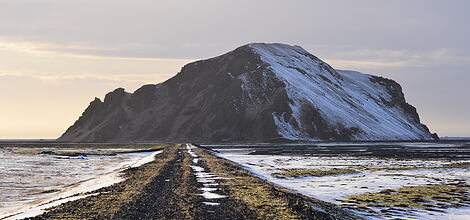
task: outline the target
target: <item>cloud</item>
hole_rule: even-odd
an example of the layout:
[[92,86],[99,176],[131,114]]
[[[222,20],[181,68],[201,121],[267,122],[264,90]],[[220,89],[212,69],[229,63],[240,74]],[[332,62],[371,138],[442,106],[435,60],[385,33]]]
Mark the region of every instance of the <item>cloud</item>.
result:
[[326,59],[325,61],[331,65],[336,68],[360,69],[367,68],[374,68],[393,67],[397,67],[406,66],[407,64],[406,62],[402,61],[389,61],[391,62],[383,61],[372,61],[356,60],[352,60],[330,59]]
[[394,67],[415,67],[438,66],[466,66],[470,61],[470,56],[460,55],[449,49],[436,49],[438,50],[424,51],[389,50],[357,50],[338,52],[329,55],[330,58],[325,59],[325,61],[338,68],[347,68],[351,69],[355,68],[362,69],[376,69]]
[[[49,83],[58,83],[80,79],[95,80],[119,83],[126,85],[129,83],[136,84],[156,83],[164,81],[177,73],[182,66],[194,60],[188,59],[182,59],[151,57],[132,57],[125,53],[121,53],[116,49],[109,49],[105,47],[96,47],[85,44],[57,44],[33,41],[14,40],[0,37],[0,59],[4,63],[0,67],[0,75],[5,77],[9,76],[26,77],[37,79]],[[102,55],[107,51],[113,51],[108,55]]]
[[122,48],[117,47],[111,48],[91,46],[84,44],[75,43],[69,44],[59,44],[31,41],[21,41],[3,37],[0,37],[0,51],[25,53],[39,56],[66,57],[86,59],[95,59],[118,60],[152,61],[167,62],[191,62],[195,59],[190,59],[151,57],[128,56],[125,51],[130,49],[124,47]]
[[113,74],[112,77],[103,75],[87,74],[62,74],[58,75],[50,74],[25,73],[0,73],[0,77],[25,77],[40,80],[47,83],[62,83],[63,81],[82,80],[87,80],[91,81],[94,80],[115,82],[124,84],[131,83],[142,83],[140,84],[149,83],[154,83],[159,81],[163,81],[175,75],[173,74]]

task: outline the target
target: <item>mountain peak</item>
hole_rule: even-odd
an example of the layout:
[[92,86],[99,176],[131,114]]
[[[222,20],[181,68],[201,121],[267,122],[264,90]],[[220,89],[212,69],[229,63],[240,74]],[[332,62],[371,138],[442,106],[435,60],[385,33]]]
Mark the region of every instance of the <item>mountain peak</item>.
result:
[[64,141],[96,141],[100,142],[119,141],[169,141],[173,142],[186,141],[208,142],[245,141],[255,142],[264,141],[363,140],[428,140],[432,138],[426,126],[420,123],[416,109],[406,102],[400,86],[394,81],[357,72],[335,70],[329,65],[300,47],[276,43],[251,43],[238,48],[231,52],[214,58],[194,62],[183,67],[180,73],[167,81],[156,85],[147,85],[132,94],[126,92],[122,89],[117,89],[105,97],[104,104],[85,112],[87,117],[83,117],[66,131],[60,139]]
[[288,51],[294,51],[302,53],[308,53],[306,50],[299,46],[280,43],[251,43],[246,45],[247,46],[259,51],[263,51],[275,54],[282,53]]

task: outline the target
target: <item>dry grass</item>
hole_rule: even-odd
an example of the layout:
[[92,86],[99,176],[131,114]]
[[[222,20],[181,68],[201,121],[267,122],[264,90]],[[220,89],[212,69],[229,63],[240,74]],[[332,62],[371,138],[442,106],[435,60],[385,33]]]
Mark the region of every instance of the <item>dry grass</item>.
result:
[[462,163],[458,163],[448,164],[441,167],[442,168],[470,168],[470,162],[464,162]]
[[367,170],[372,172],[379,171],[389,171],[408,170],[427,169],[470,169],[470,163],[468,162],[464,162],[460,163],[455,163],[447,164],[440,166],[418,166],[398,167],[392,167],[374,168],[370,168],[364,167],[364,170]]
[[228,186],[230,197],[248,205],[248,207],[258,214],[260,219],[300,219],[289,206],[287,201],[274,193],[273,187],[262,180],[247,173],[246,171],[238,169],[234,169],[228,161],[216,157],[199,148],[194,151],[205,160],[204,161],[212,172],[228,178],[230,180],[225,182]]

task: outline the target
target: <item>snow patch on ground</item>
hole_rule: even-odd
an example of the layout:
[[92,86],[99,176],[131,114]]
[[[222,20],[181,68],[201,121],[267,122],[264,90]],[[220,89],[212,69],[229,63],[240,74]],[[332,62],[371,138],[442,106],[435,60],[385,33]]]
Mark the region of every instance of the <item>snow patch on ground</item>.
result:
[[[441,184],[454,183],[462,180],[470,185],[470,172],[466,169],[426,169],[369,171],[363,168],[417,167],[439,167],[453,162],[441,160],[433,160],[429,159],[425,160],[415,159],[406,160],[384,159],[369,157],[337,156],[329,156],[325,157],[315,156],[285,156],[263,155],[247,155],[247,151],[238,151],[235,149],[215,149],[221,152],[217,155],[240,164],[246,169],[258,176],[264,179],[284,187],[321,200],[338,204],[345,204],[345,200],[348,196],[365,193],[373,193],[388,189],[397,189],[405,186],[409,186],[429,184]],[[325,176],[321,177],[283,178],[276,178],[272,174],[281,170],[292,168],[322,169],[327,170],[335,168],[357,169],[360,173]],[[443,213],[420,210],[419,212],[401,213],[400,218],[408,215],[412,220],[416,214],[422,216],[425,219],[444,219],[463,218],[470,218],[470,212],[466,206],[460,208],[448,209]],[[457,161],[460,162],[470,162],[470,161]]]
[[131,168],[134,168],[139,167],[145,164],[152,162],[155,158],[156,155],[162,152],[163,151],[158,151],[154,152],[138,160],[133,164],[130,165]]
[[[98,171],[98,175],[93,175],[88,179],[81,179],[80,176],[72,180],[80,180],[80,182],[72,184],[71,186],[62,186],[60,191],[54,193],[46,194],[25,204],[21,203],[21,207],[13,207],[0,211],[0,219],[19,219],[37,216],[45,212],[45,209],[57,206],[63,203],[76,200],[98,194],[94,194],[75,196],[75,195],[94,191],[101,188],[106,187],[125,180],[119,175],[122,171],[131,167],[138,167],[154,160],[155,155],[156,155],[162,151],[158,151],[156,152],[147,152],[136,154],[126,154],[119,156],[101,158],[91,164],[97,166],[93,169],[99,170],[101,164],[104,159],[112,161],[107,168],[110,169],[107,173],[102,173]],[[31,155],[29,156],[22,156],[36,164],[42,164],[44,160],[49,161],[54,159],[51,158],[41,158],[41,156],[35,155]],[[79,160],[74,160],[72,157],[72,163],[64,164],[57,164],[61,167],[54,167],[54,169],[65,169],[79,165]],[[70,162],[70,158],[61,158],[62,162]],[[124,162],[118,163],[118,159],[125,159]],[[29,184],[21,184],[26,188]],[[55,178],[53,174],[47,174]],[[34,177],[30,177],[33,182]],[[77,174],[80,175],[79,170]],[[8,155],[14,157],[14,155]],[[66,169],[64,172],[68,172]]]
[[415,218],[413,219],[425,219],[454,220],[466,220],[470,219],[470,207],[465,207],[461,208],[450,208],[445,211],[446,212],[428,213],[419,213],[415,214]]
[[208,202],[203,202],[203,204],[211,206],[216,206],[220,205],[220,203]]

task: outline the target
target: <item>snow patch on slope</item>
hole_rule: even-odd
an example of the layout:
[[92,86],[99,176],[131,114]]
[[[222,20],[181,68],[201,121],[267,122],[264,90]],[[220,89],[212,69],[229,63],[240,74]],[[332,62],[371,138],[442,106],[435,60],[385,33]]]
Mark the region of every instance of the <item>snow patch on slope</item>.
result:
[[[387,140],[398,139],[402,140],[421,139],[432,139],[428,132],[418,125],[399,107],[387,107],[378,100],[392,100],[384,86],[375,83],[370,80],[372,76],[352,71],[336,71],[327,64],[310,54],[300,47],[281,44],[250,44],[251,48],[258,54],[264,62],[271,66],[267,67],[281,80],[285,83],[288,96],[291,101],[292,116],[300,127],[302,126],[300,109],[303,104],[308,104],[315,107],[332,128],[339,130],[342,125],[348,129],[354,128],[360,131],[353,135],[353,139],[370,140]],[[288,121],[284,121],[281,113],[274,113],[273,117],[280,135],[287,139],[311,139],[310,135],[301,129],[294,129]]]
[[284,121],[282,116],[286,113],[281,114],[283,115],[278,115],[274,113],[273,112],[273,116],[274,122],[275,124],[278,129],[278,133],[282,135],[283,137],[288,139],[291,140],[302,140],[306,138],[306,137],[303,136],[300,131],[294,128],[293,128],[291,124]]

